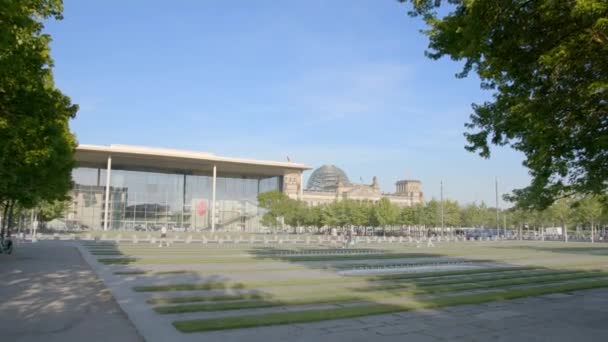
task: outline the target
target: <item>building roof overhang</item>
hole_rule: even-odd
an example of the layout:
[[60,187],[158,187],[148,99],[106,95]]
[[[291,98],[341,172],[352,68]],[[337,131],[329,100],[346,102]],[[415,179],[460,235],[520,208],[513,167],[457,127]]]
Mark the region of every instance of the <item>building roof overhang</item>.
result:
[[80,165],[85,166],[105,167],[109,156],[112,158],[112,168],[145,169],[165,170],[169,171],[178,170],[195,173],[203,173],[212,172],[214,164],[217,168],[218,173],[239,174],[249,174],[275,176],[282,175],[293,172],[300,172],[313,169],[300,163],[268,161],[227,157],[222,157],[209,153],[192,151],[124,145],[112,145],[106,146],[81,144],[76,149],[75,158]]

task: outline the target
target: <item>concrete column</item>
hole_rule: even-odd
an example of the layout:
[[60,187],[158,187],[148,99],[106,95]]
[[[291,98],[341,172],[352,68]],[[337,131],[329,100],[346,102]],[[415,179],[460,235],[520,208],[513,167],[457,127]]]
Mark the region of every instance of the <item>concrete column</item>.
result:
[[104,230],[105,232],[108,228],[108,222],[110,191],[111,169],[111,163],[112,161],[111,156],[108,156],[107,165],[106,181],[105,194],[104,216]]
[[303,200],[303,193],[304,181],[303,172],[301,172],[300,175],[300,181],[299,196],[299,200]]
[[216,210],[216,183],[217,169],[215,164],[213,167],[212,188],[212,196],[211,217],[211,231],[214,232],[215,230]]

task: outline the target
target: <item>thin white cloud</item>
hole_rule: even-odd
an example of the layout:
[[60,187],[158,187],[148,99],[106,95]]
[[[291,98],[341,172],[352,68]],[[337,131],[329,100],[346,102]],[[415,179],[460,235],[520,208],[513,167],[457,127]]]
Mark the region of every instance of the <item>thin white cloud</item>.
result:
[[411,78],[411,70],[407,65],[384,63],[380,63],[317,69],[309,72],[295,79],[285,87],[287,99],[294,107],[296,112],[300,114],[304,126],[312,126],[325,123],[329,121],[343,120],[359,116],[380,115],[388,108],[407,97]]

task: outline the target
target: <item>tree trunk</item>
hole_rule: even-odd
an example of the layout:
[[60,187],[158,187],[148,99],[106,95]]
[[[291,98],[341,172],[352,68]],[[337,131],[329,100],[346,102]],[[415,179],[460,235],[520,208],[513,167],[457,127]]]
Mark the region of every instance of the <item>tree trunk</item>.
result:
[[13,216],[14,206],[15,201],[10,201],[10,205],[8,213],[8,218],[7,216],[8,221],[6,230],[7,236],[10,236],[11,234],[13,220]]
[[523,229],[523,224],[520,224],[519,229],[519,240],[522,241],[523,239],[523,235],[522,237],[523,233],[522,231]]
[[5,228],[7,220],[8,206],[9,206],[8,202],[4,202],[3,205],[4,206],[3,209],[2,219],[0,223],[0,236],[3,236],[5,231]]
[[567,225],[564,223],[562,223],[562,224],[564,231],[565,241],[567,244],[568,240],[568,234]]
[[591,221],[591,243],[594,243],[594,223],[595,222]]
[[541,240],[544,241],[545,239],[545,233],[544,224],[542,224],[540,230],[541,228]]

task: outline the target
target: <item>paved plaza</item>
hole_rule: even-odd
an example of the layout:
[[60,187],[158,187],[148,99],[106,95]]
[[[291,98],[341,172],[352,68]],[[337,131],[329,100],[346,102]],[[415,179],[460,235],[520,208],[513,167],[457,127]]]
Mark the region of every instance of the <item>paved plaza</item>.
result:
[[63,342],[76,341],[139,341],[143,340],[126,316],[114,300],[111,293],[96,276],[88,265],[81,257],[78,249],[70,243],[48,241],[35,244],[25,243],[17,245],[13,256],[0,255],[0,323],[1,341],[25,342],[34,341],[59,341]]
[[[187,333],[178,331],[172,324],[177,321],[235,317],[253,315],[286,314],[303,311],[322,311],[369,305],[355,301],[292,304],[290,296],[325,293],[338,297],[362,287],[356,277],[338,276],[339,272],[356,269],[385,270],[391,275],[410,274],[412,269],[426,267],[431,258],[438,267],[454,267],[452,273],[471,272],[472,267],[490,270],[504,264],[499,278],[491,274],[439,275],[429,281],[453,284],[448,293],[439,292],[441,298],[466,294],[506,292],[516,289],[603,280],[605,276],[574,271],[575,278],[563,271],[515,270],[517,259],[524,265],[531,260],[511,251],[523,247],[506,243],[470,245],[462,253],[471,263],[462,263],[455,255],[462,246],[454,244],[425,249],[404,246],[382,247],[384,260],[372,249],[369,255],[349,255],[326,246],[299,248],[280,247],[282,257],[272,256],[252,256],[252,246],[226,246],[178,243],[162,248],[150,243],[99,243],[72,241],[43,241],[36,244],[24,243],[17,246],[15,255],[0,258],[4,274],[1,280],[0,328],[10,341],[99,341],[103,340],[122,341],[370,341],[574,341],[608,341],[608,287],[577,291],[565,291],[538,296],[470,305],[461,305],[305,323]],[[168,305],[151,305],[150,300],[251,294],[251,291],[283,300],[287,304],[223,310],[195,310],[188,312],[161,314],[157,309]],[[546,251],[530,249],[536,263],[550,265],[556,262],[589,265],[595,269],[606,267],[604,249],[597,247],[586,251],[579,246],[562,252],[549,243]],[[226,283],[225,288],[186,288],[188,286],[211,283]],[[438,295],[432,292],[420,292],[414,298],[423,301]],[[507,286],[506,281],[512,281],[509,287],[486,289],[481,285],[490,280],[497,286]],[[396,286],[392,281],[370,282],[364,286]],[[184,289],[162,289],[177,284],[188,285]],[[478,248],[478,260],[473,260],[470,250]],[[159,287],[157,291],[138,291],[143,287]],[[497,260],[487,260],[489,251],[496,254]],[[529,283],[515,285],[519,279],[530,279]],[[547,283],[548,272],[555,278]],[[252,300],[234,301],[246,304]],[[477,284],[474,291],[467,286]],[[410,258],[400,253],[412,253]],[[360,253],[370,252],[362,247]]]

